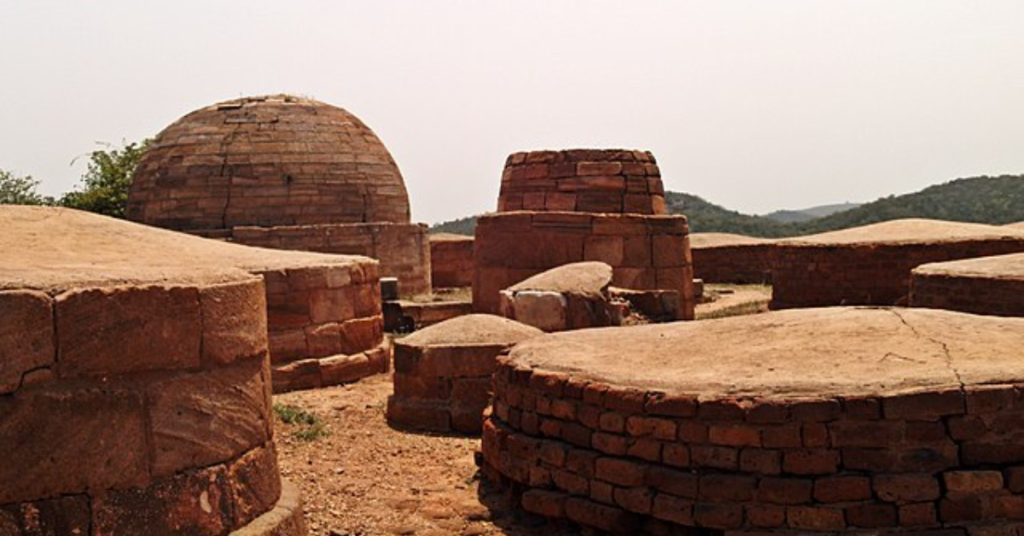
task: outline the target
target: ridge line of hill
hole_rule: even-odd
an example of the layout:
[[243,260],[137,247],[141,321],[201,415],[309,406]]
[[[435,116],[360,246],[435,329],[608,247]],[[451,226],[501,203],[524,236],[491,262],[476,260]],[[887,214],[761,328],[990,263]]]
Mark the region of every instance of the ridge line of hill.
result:
[[[796,236],[837,230],[897,219],[910,218],[932,219],[1001,225],[1024,220],[1024,174],[962,178],[931,186],[917,192],[896,196],[891,195],[857,207],[804,221],[780,222],[766,216],[746,215],[707,201],[693,194],[666,191],[666,206],[669,214],[685,214],[689,219],[691,232],[718,232],[770,238]],[[441,223],[431,226],[431,233],[474,234],[476,216]]]

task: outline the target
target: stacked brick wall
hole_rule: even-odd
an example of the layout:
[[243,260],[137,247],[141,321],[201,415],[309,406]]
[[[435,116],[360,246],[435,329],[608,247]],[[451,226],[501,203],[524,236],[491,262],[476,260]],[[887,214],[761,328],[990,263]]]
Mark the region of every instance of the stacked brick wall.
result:
[[398,277],[402,295],[409,295],[431,293],[430,269],[431,264],[429,239],[426,224],[367,223],[356,224],[265,227],[237,227],[232,230],[232,240],[241,244],[277,249],[298,250],[367,256],[379,260],[381,277]]
[[473,262],[473,237],[457,237],[449,235],[441,237],[430,236],[430,261],[432,286],[437,288],[468,287],[472,285]]
[[321,223],[410,222],[409,201],[401,174],[388,151],[372,130],[346,110],[315,101],[289,96],[274,96],[239,99],[210,106],[186,115],[159,133],[137,166],[127,206],[127,219],[174,230],[227,229],[237,226],[307,225]]
[[377,264],[368,260],[362,264],[311,266],[254,272],[265,278],[269,336],[274,390],[278,392],[351,382],[370,375],[388,371],[389,351],[383,333],[383,320]]
[[951,310],[979,314],[1006,316],[1024,316],[1024,278],[1005,278],[976,276],[969,274],[925,272],[913,271],[910,299],[910,306]]
[[665,289],[678,291],[682,304],[682,317],[688,319],[693,318],[693,276],[686,218],[682,216],[650,216],[599,214],[563,212],[512,212],[483,216],[478,219],[474,249],[473,305],[476,312],[498,313],[500,291],[531,276],[561,265],[584,261],[601,261],[613,267],[613,286],[633,289]]
[[700,247],[691,246],[693,261],[694,277],[702,280],[707,283],[767,284],[772,282],[771,268],[774,244],[744,244],[740,245]]
[[0,450],[5,458],[0,470],[0,533],[14,535],[57,534],[130,534],[218,536],[236,532],[254,535],[296,535],[305,533],[294,490],[283,500],[273,440],[264,292],[260,279],[248,276],[214,284],[173,283],[64,290],[53,295],[33,290],[0,290]]
[[922,264],[1019,252],[1024,251],[1024,239],[994,238],[965,241],[931,243],[824,245],[802,245],[776,244],[772,272],[773,298],[770,306],[774,309],[840,305],[890,305],[907,303],[912,270]]
[[652,153],[647,151],[579,149],[575,150],[514,153],[508,157],[502,179],[498,208],[499,212],[524,210],[531,211],[559,211],[601,213],[665,214],[665,197],[659,169]]
[[569,375],[530,368],[500,357],[494,379],[495,392],[491,412],[484,425],[481,462],[487,477],[512,486],[524,510],[620,534],[913,534],[919,536],[1004,535],[1024,530],[1024,452],[1020,419],[1024,418],[1023,384],[986,385],[873,397],[792,400],[701,398],[578,380]]

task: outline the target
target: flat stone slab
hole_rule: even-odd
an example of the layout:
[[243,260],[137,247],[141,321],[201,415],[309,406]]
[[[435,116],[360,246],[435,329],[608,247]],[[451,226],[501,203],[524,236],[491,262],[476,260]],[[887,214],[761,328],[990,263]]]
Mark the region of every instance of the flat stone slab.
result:
[[877,244],[918,244],[923,243],[936,244],[977,240],[1016,239],[1024,238],[1024,228],[924,219],[900,219],[830,232],[779,240],[776,244],[790,246],[803,246]]
[[889,395],[975,384],[1024,382],[1020,350],[1024,345],[1024,319],[990,317],[927,309],[837,307],[820,309],[801,309],[708,321],[587,330],[546,335],[517,345],[511,353],[512,362],[539,370],[568,373],[576,379],[716,399],[729,396],[787,399]]
[[915,269],[914,274],[994,279],[1019,280],[1024,280],[1024,254],[1009,254],[995,256],[936,263],[925,264]]
[[493,315],[481,314],[471,314],[454,318],[417,331],[411,335],[396,340],[395,345],[423,348],[434,346],[510,345],[543,333],[539,330],[516,321]]
[[71,209],[48,207],[0,206],[0,248],[5,254],[0,256],[0,289],[34,289],[54,294],[73,288],[86,287],[172,283],[214,284],[250,277],[245,272],[317,266],[355,266],[376,262],[364,257],[335,255],[256,248],[201,238]]
[[766,244],[771,244],[776,240],[729,233],[722,233],[706,232],[704,233],[691,233],[689,236],[691,248],[721,247]]

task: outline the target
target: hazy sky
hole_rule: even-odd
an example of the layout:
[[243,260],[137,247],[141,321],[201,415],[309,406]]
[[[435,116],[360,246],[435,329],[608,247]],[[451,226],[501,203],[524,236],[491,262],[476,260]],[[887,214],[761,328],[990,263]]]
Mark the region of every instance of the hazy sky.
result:
[[0,0],[0,167],[43,180],[43,191],[53,194],[72,188],[85,166],[69,162],[104,143],[150,137],[190,110],[233,97],[283,92],[308,96],[349,109],[374,129],[396,158],[409,189],[415,221],[435,222],[494,209],[504,157],[518,150],[584,147],[648,148],[657,156],[666,186],[750,213],[847,201],[866,201],[963,176],[1024,172],[1024,3],[1019,0],[692,1],[366,1],[96,1]]

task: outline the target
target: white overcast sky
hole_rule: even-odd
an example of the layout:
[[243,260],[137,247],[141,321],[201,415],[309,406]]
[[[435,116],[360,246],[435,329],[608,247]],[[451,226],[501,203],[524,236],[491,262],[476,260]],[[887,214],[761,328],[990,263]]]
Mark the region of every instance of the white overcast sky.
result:
[[1024,172],[1024,2],[1019,0],[689,1],[520,0],[515,2],[473,1],[134,1],[0,0],[0,168],[41,179],[45,193],[57,194],[73,187],[84,167],[70,162],[105,143],[149,137],[192,109],[234,97],[282,92],[308,96],[349,109],[374,129],[397,159],[409,190],[415,221],[436,222],[494,209],[504,157],[518,150],[587,147],[642,148],[656,153],[667,189],[689,192],[749,214],[846,201],[867,201],[964,176]]

